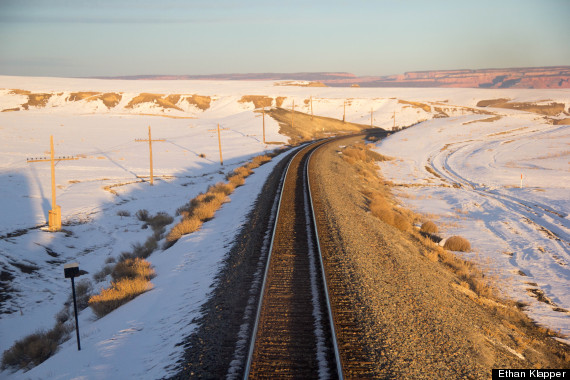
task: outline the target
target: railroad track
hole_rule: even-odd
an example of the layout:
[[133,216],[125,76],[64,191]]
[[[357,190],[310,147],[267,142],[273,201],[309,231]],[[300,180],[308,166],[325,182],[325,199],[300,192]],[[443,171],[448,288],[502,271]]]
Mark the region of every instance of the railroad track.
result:
[[318,142],[301,149],[289,163],[283,184],[264,280],[244,378],[343,378],[334,336],[334,326],[330,319],[330,310],[316,235],[309,189],[307,168],[310,154],[325,142]]

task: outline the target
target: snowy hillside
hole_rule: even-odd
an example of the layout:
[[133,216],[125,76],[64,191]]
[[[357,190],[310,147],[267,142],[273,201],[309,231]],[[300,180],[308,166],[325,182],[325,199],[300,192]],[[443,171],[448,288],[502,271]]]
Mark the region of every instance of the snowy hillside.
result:
[[[474,251],[467,256],[507,280],[505,287],[508,294],[531,304],[531,315],[540,322],[570,334],[569,315],[570,304],[569,201],[568,145],[570,138],[568,125],[551,124],[569,116],[561,113],[555,115],[477,106],[480,100],[507,98],[514,102],[560,103],[568,113],[570,91],[561,90],[390,89],[277,86],[272,82],[220,81],[132,81],[10,77],[0,77],[0,211],[0,269],[2,273],[0,305],[0,352],[10,347],[15,341],[37,330],[51,328],[70,291],[69,281],[63,278],[63,264],[76,261],[97,290],[108,284],[108,277],[98,282],[92,276],[135,244],[144,242],[153,232],[134,216],[138,210],[174,215],[177,209],[252,157],[285,145],[290,137],[279,134],[279,123],[266,116],[266,144],[262,143],[262,115],[254,109],[256,101],[290,109],[294,101],[296,111],[311,113],[311,97],[314,114],[341,119],[346,108],[346,121],[369,125],[388,129],[422,123],[394,134],[378,145],[381,153],[398,158],[381,166],[385,176],[398,184],[417,186],[403,188],[410,196],[403,200],[422,212],[431,213],[448,233],[459,233],[469,238]],[[271,169],[282,159],[282,154],[256,170],[203,229],[185,237],[169,249],[156,251],[149,258],[156,272],[153,289],[99,320],[88,307],[80,313],[82,352],[77,351],[74,337],[62,345],[56,355],[28,372],[2,371],[0,377],[40,379],[95,378],[160,378],[171,373],[184,348],[177,346],[196,327],[192,324],[207,296],[219,267]],[[54,136],[55,156],[73,156],[79,159],[56,164],[57,204],[62,207],[63,232],[51,233],[44,228],[52,201],[49,162],[28,163],[26,159],[49,156],[49,136]],[[147,138],[150,125],[153,139],[165,140],[153,143],[155,186],[149,186],[149,146],[134,140]],[[540,289],[556,306],[536,301],[525,288]],[[215,128],[220,123],[223,165],[219,162],[218,140]],[[518,188],[520,173],[524,175],[523,189]],[[501,119],[482,122],[500,113]],[[521,270],[526,276],[511,273]]]

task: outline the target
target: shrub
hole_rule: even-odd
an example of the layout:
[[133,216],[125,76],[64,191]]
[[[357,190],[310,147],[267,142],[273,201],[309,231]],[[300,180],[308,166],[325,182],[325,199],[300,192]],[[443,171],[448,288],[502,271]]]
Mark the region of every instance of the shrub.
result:
[[232,193],[235,187],[230,183],[232,182],[228,183],[218,182],[217,184],[213,185],[208,188],[208,193],[221,193],[225,195],[228,195]]
[[158,212],[155,216],[151,217],[147,217],[147,222],[151,227],[154,231],[161,229],[167,225],[172,223],[174,219],[171,216],[164,212]]
[[[91,282],[87,279],[83,279],[75,284],[77,307],[79,311],[80,311],[88,307],[88,301],[92,294],[93,288]],[[68,299],[68,303],[71,304],[72,300],[72,297],[71,293]]]
[[130,217],[131,215],[131,213],[127,210],[120,210],[117,212],[117,216],[120,216],[122,220],[122,217]]
[[392,206],[391,205],[386,198],[379,194],[374,194],[370,202],[369,207],[372,214],[380,219],[386,223],[392,225],[394,224],[394,214],[392,210]]
[[93,279],[97,282],[101,282],[105,281],[106,277],[111,273],[113,269],[113,265],[108,264],[110,265],[105,265],[101,270],[97,272],[93,275]]
[[196,217],[191,217],[184,219],[174,227],[166,237],[167,242],[173,242],[177,240],[184,235],[197,231],[202,225],[202,221]]
[[23,369],[29,369],[40,364],[55,353],[59,344],[68,339],[69,333],[73,328],[62,323],[57,323],[52,329],[47,331],[43,330],[38,331],[17,341],[7,350],[5,350],[2,356],[2,362],[1,367],[3,370],[8,368]]
[[149,262],[143,259],[139,258],[133,259],[127,259],[116,264],[111,274],[112,277],[115,282],[126,278],[130,279],[134,279],[139,277],[144,279],[149,280],[154,277],[155,272],[151,267]]
[[411,228],[411,224],[407,218],[403,215],[395,212],[394,217],[394,223],[393,225],[397,228],[402,231],[409,231]]
[[144,244],[136,243],[132,244],[132,254],[128,258],[135,257],[142,258],[146,258],[152,254],[152,252],[158,247],[157,238],[153,235],[148,238]]
[[110,289],[103,289],[100,294],[92,296],[89,301],[89,305],[98,317],[103,317],[115,309],[133,299],[137,296],[151,289],[152,285],[149,281],[144,278],[137,278],[133,279],[127,278],[112,283]]
[[424,223],[423,223],[420,229],[420,231],[425,233],[432,234],[437,233],[438,231],[437,225],[433,222],[432,221],[428,221]]
[[231,184],[236,188],[240,186],[244,185],[245,181],[244,176],[234,175],[228,178],[228,179]]
[[142,210],[138,210],[135,215],[139,221],[147,222],[149,218],[149,212],[145,209],[140,209]]
[[471,248],[469,241],[464,238],[460,236],[452,236],[446,240],[444,244],[444,248],[453,251],[470,252]]

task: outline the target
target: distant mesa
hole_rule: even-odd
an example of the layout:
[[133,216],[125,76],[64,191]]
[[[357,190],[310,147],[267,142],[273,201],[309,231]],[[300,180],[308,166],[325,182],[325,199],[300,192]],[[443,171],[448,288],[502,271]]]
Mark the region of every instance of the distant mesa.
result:
[[496,88],[553,89],[570,88],[570,66],[553,66],[551,67],[515,68],[499,69],[486,69],[472,70],[468,69],[407,72],[403,74],[384,76],[357,76],[353,74],[344,72],[312,72],[290,73],[259,73],[237,74],[195,75],[144,75],[113,77],[96,77],[100,79],[149,80],[262,80],[285,81],[280,85],[298,85],[305,83],[309,86],[364,87],[436,87],[459,88]]

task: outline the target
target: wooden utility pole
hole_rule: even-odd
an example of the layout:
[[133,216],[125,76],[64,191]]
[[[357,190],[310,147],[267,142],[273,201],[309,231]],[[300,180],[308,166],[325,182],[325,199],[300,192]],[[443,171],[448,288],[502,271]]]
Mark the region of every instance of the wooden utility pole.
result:
[[77,157],[62,157],[54,158],[54,151],[53,136],[50,136],[50,147],[51,155],[49,159],[47,157],[27,159],[28,163],[38,162],[42,162],[51,161],[51,179],[52,201],[52,209],[48,213],[48,227],[50,231],[57,231],[61,230],[61,207],[56,204],[56,197],[55,174],[55,161],[73,160],[77,160]]
[[153,180],[153,165],[152,146],[152,142],[163,142],[167,140],[163,139],[157,139],[153,140],[151,136],[151,128],[149,125],[148,130],[148,135],[149,135],[148,139],[135,139],[136,142],[148,142],[149,144],[150,165],[150,185],[153,185],[154,181]]
[[262,111],[263,123],[263,144],[267,143],[266,142],[265,137],[265,108],[264,106]]
[[343,107],[343,123],[345,122],[346,106],[346,100],[344,100]]
[[[220,163],[223,167],[223,159],[222,154],[221,139],[220,130],[228,130],[225,128],[220,129],[219,122],[217,125],[217,133],[219,149],[220,161]],[[211,130],[207,130],[210,131],[214,131],[213,129]]]
[[311,117],[311,120],[313,120],[313,108],[312,95],[310,98]]
[[292,106],[291,121],[291,126],[293,129],[294,125],[294,101],[293,99]]

